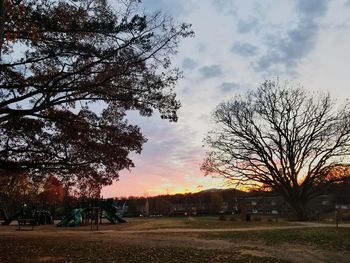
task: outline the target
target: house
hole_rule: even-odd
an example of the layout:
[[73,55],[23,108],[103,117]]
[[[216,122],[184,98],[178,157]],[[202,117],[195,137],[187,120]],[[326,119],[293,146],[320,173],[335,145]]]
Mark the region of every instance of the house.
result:
[[276,215],[288,213],[290,210],[283,197],[278,194],[274,193],[258,192],[259,193],[254,193],[238,198],[238,211],[243,214],[250,214],[271,215]]

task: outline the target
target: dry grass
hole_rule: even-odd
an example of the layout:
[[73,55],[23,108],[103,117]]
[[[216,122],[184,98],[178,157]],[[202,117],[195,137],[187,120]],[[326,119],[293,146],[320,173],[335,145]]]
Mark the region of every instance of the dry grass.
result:
[[121,230],[140,230],[163,229],[181,228],[208,229],[225,228],[229,229],[234,228],[251,228],[259,226],[265,226],[269,227],[280,226],[290,226],[295,224],[281,219],[277,222],[274,220],[268,220],[271,218],[265,218],[260,221],[248,222],[238,219],[231,221],[229,215],[225,221],[219,220],[219,218],[214,216],[204,216],[202,217],[175,217],[145,218],[132,218],[128,219],[128,224],[124,226]]
[[[336,232],[328,228],[317,229],[313,228],[257,231],[253,228],[262,227],[272,228],[283,226],[292,226],[287,222],[268,222],[262,221],[249,223],[238,221],[219,221],[217,217],[198,217],[191,220],[184,218],[140,218],[130,219],[129,223],[116,225],[102,224],[99,231],[90,231],[90,226],[59,228],[52,226],[44,226],[36,227],[34,231],[17,231],[15,226],[0,227],[0,262],[125,262],[284,262],[350,262],[350,229]],[[177,233],[166,230],[174,230],[178,229],[191,230],[196,230],[196,232]],[[200,229],[214,231],[210,233],[201,233]],[[215,232],[216,228],[220,228],[223,232]],[[239,229],[240,227],[241,232],[234,232]]]

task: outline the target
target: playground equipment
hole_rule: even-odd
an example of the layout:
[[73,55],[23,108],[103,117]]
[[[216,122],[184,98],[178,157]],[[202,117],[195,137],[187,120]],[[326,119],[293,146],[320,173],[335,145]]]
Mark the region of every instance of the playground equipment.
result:
[[16,212],[16,213],[11,216],[8,216],[7,212],[5,208],[1,208],[1,213],[4,220],[4,222],[2,222],[2,225],[9,225],[12,221],[16,219],[21,215],[21,211]]
[[111,224],[122,223],[128,222],[122,218],[122,214],[117,207],[113,205],[113,200],[111,199],[104,200],[96,199],[84,202],[80,202],[80,208],[75,208],[57,224],[58,227],[69,226],[78,226],[84,223],[90,223],[92,229],[94,224],[98,226],[99,219],[101,222],[103,215]]
[[120,217],[117,207],[113,206],[114,205],[110,205],[108,206],[103,206],[102,208],[105,212],[105,217],[113,224],[118,223],[116,222],[122,223],[126,223],[127,221]]
[[4,220],[4,222],[2,222],[2,225],[9,225],[12,221],[16,220],[18,221],[21,219],[31,219],[34,225],[47,224],[53,224],[53,219],[50,212],[46,210],[33,210],[28,208],[24,205],[21,209],[13,214],[13,215],[9,216],[5,208],[1,208],[0,211],[2,216]]
[[82,220],[82,213],[86,211],[88,209],[77,208],[79,209],[73,209],[70,214],[63,218],[57,225],[58,227],[65,226],[76,226],[81,224]]

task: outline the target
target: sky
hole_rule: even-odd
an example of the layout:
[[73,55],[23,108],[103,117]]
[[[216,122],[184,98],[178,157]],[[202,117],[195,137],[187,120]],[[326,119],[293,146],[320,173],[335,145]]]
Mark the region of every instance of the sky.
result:
[[205,177],[199,168],[207,150],[203,145],[203,140],[210,129],[214,127],[210,115],[219,103],[258,87],[265,79],[278,79],[302,84],[306,89],[328,92],[340,102],[350,97],[350,0],[188,0],[143,0],[143,8],[148,12],[161,11],[172,16],[177,21],[191,23],[196,37],[183,40],[180,45],[178,54],[172,58],[173,66],[178,67],[183,71],[184,78],[177,83],[176,92],[182,104],[182,108],[178,112],[179,118],[178,122],[172,123],[162,119],[156,114],[150,118],[140,117],[135,113],[129,113],[129,121],[140,126],[143,133],[148,139],[141,155],[131,155],[136,167],[130,171],[122,171],[118,182],[104,188],[102,192],[104,197],[136,196],[152,196],[160,194],[168,194],[192,192],[213,188],[224,188],[228,185],[220,178]]

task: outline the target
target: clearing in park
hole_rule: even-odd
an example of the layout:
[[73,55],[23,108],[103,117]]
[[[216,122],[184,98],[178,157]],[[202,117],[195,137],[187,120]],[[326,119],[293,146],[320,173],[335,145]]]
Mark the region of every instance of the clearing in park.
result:
[[246,222],[237,217],[229,216],[223,218],[204,216],[202,217],[170,217],[148,218],[130,218],[126,224],[112,224],[104,220],[99,226],[99,230],[91,229],[89,224],[73,227],[63,227],[59,228],[54,225],[47,225],[35,226],[33,230],[23,227],[20,232],[16,223],[0,227],[0,262],[345,262],[349,262],[350,256],[350,229],[347,224],[340,224],[338,229],[328,222],[310,223],[289,222],[280,218],[277,222],[268,218],[260,218],[259,221]]

